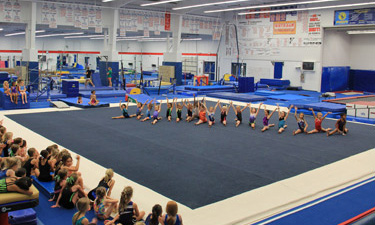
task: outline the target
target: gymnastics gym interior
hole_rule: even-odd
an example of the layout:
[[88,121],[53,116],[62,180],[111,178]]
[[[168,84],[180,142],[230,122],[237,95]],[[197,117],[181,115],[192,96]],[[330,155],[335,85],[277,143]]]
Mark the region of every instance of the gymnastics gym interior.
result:
[[[85,193],[96,188],[108,168],[113,169],[115,183],[109,197],[120,200],[124,187],[131,186],[134,191],[132,199],[145,214],[136,224],[151,224],[146,219],[155,204],[161,205],[164,214],[170,215],[166,205],[172,201],[178,204],[178,215],[182,218],[174,224],[195,225],[367,225],[375,223],[375,0],[80,0],[2,0],[0,4],[0,118],[5,131],[1,147],[21,137],[24,144],[16,154],[21,168],[28,159],[28,150],[33,147],[39,152],[56,143],[58,152],[66,149],[73,159]],[[69,225],[78,209],[51,208],[56,202],[47,201],[55,194],[55,181],[43,182],[31,174],[33,195],[12,192],[0,193],[0,225]],[[187,105],[196,107],[200,121],[206,112],[210,122],[197,125],[198,117],[187,123]],[[314,130],[317,114],[325,116],[321,127],[339,131],[328,137],[327,132],[307,133]],[[3,147],[0,160],[5,172],[8,159],[4,156],[13,149]],[[288,115],[281,133],[279,113]],[[85,214],[89,222],[97,216],[92,208]],[[225,126],[221,119],[223,109],[229,109]],[[182,107],[182,118],[178,123],[177,107]],[[114,210],[107,220],[113,220],[119,212]],[[159,119],[154,119],[156,107],[160,107]],[[133,118],[111,119],[118,116],[126,114]],[[344,132],[339,126],[346,114]],[[151,116],[147,117],[146,111],[151,101]],[[97,224],[105,224],[109,221],[98,219]],[[140,119],[131,116],[141,111]],[[171,110],[171,121],[165,115]],[[299,126],[303,115],[303,129]],[[7,136],[11,131],[13,140]],[[55,169],[51,167],[51,178]]]

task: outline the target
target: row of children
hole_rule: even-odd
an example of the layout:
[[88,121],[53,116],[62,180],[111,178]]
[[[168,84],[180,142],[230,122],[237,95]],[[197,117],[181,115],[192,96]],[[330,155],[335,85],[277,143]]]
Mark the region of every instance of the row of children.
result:
[[[210,127],[215,124],[215,114],[218,106],[220,109],[220,121],[225,127],[227,124],[227,117],[230,110],[232,108],[235,114],[236,128],[242,123],[242,114],[244,110],[250,108],[249,125],[252,129],[255,129],[256,123],[256,119],[263,103],[259,104],[258,108],[252,107],[250,103],[243,107],[234,105],[232,101],[227,105],[221,105],[219,99],[215,106],[207,107],[205,99],[201,101],[196,101],[194,96],[194,103],[192,104],[187,100],[177,103],[177,98],[173,99],[172,103],[170,103],[168,98],[166,99],[167,105],[166,117],[168,121],[172,120],[173,107],[176,111],[176,122],[183,120],[182,115],[182,108],[187,108],[186,121],[190,122],[197,118],[199,120],[194,125],[199,125],[205,123]],[[325,116],[319,111],[316,115],[312,108],[309,109],[314,116],[315,128],[310,131],[307,130],[308,126],[304,113],[298,113],[298,108],[294,107],[295,111],[294,116],[297,122],[298,127],[299,128],[293,131],[293,135],[299,134],[301,133],[310,134],[322,132],[326,132],[328,136],[338,132],[344,135],[348,132],[346,125],[346,115],[342,114],[340,118],[336,123],[335,129],[327,128],[322,128],[322,121],[332,112],[328,112]],[[147,120],[152,120],[153,125],[163,118],[159,115],[161,110],[162,102],[160,100],[160,104],[156,104],[156,100],[147,101],[143,104],[136,100],[137,109],[135,114],[130,115],[128,111],[129,102],[126,104],[122,104],[121,101],[119,106],[122,112],[122,116],[112,117],[112,119],[119,119],[135,117],[143,122]],[[290,106],[287,112],[281,111],[278,103],[277,106],[272,112],[266,108],[266,104],[264,107],[265,116],[263,118],[263,127],[261,131],[263,132],[276,125],[269,123],[270,119],[277,110],[279,119],[278,126],[278,133],[281,134],[287,127],[286,122],[293,105]],[[143,114],[142,111],[147,104],[147,110],[144,118],[142,119]],[[154,113],[151,112],[154,107]]]
[[6,96],[10,96],[10,99],[12,103],[18,104],[18,96],[21,95],[22,104],[23,104],[27,103],[27,99],[26,88],[23,80],[19,78],[17,81],[13,81],[11,86],[10,88],[8,80],[3,82],[4,94],[5,92]]

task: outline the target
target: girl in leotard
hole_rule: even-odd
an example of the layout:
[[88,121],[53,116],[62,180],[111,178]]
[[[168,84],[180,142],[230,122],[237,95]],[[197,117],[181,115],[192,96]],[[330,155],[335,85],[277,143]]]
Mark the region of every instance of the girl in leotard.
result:
[[42,181],[43,182],[48,182],[53,180],[53,176],[50,175],[50,172],[54,170],[53,169],[50,164],[50,158],[47,150],[42,150],[40,154],[41,157],[39,158],[38,169],[35,170],[38,180]]
[[3,137],[2,139],[2,143],[6,145],[3,149],[2,154],[3,157],[9,157],[9,153],[8,150],[12,144],[13,142],[13,133],[11,132],[6,132]]
[[152,110],[153,106],[152,102],[157,100],[154,100],[156,99],[152,100],[147,104],[147,107],[146,116],[141,120],[142,122],[152,119]]
[[258,109],[258,110],[255,108],[251,108],[251,103],[249,103],[250,115],[249,122],[249,126],[251,126],[253,130],[254,128],[255,130],[255,121],[257,116],[258,116],[262,103],[259,104]]
[[89,105],[95,106],[99,104],[99,100],[97,100],[96,95],[96,91],[94,90],[92,90],[91,93]]
[[[6,95],[7,96],[11,96],[11,93],[9,86],[9,82],[8,81],[4,81],[3,84],[4,92]],[[10,98],[13,103],[13,98],[11,97]]]
[[28,154],[28,158],[24,164],[23,167],[26,171],[26,176],[29,177],[32,175],[35,175],[35,170],[38,166],[38,161],[39,155],[38,151],[34,148],[29,148],[27,152]]
[[172,103],[169,103],[169,99],[167,98],[166,97],[167,102],[167,106],[166,117],[170,123],[170,120],[171,122],[172,116],[173,104],[175,101],[174,99]]
[[317,113],[317,116],[312,108],[310,108],[308,109],[312,111],[315,121],[315,129],[308,132],[308,134],[310,134],[322,132],[326,132],[331,130],[331,128],[326,128],[328,129],[323,128],[321,124],[322,124],[323,120],[330,114],[331,114],[331,112],[327,112],[325,116],[323,118],[323,114],[320,112]]
[[143,115],[142,112],[145,105],[147,105],[148,101],[147,99],[146,102],[143,104],[139,102],[136,100],[137,107],[136,112],[136,114],[132,116],[136,116],[136,119],[139,120],[141,119]]
[[247,104],[244,108],[243,106],[242,110],[240,106],[236,106],[236,108],[233,104],[233,102],[231,102],[231,105],[235,113],[236,117],[235,122],[236,120],[236,127],[238,127],[242,122],[242,113],[248,106],[249,108],[249,104]]
[[15,80],[12,84],[11,89],[11,98],[13,98],[13,101],[12,102],[16,104],[18,104],[18,94],[19,96],[18,92],[17,83]]
[[327,136],[333,135],[333,134],[337,133],[341,134],[345,136],[348,132],[348,129],[346,127],[346,115],[345,113],[341,113],[339,121],[338,119],[335,126],[335,129],[332,131],[331,132],[327,131]]
[[0,193],[18,192],[24,194],[28,195],[32,195],[33,193],[30,189],[32,182],[31,178],[27,177],[18,178],[16,177],[10,177],[6,178],[0,179]]
[[275,108],[270,114],[270,111],[266,109],[266,105],[264,105],[264,109],[265,115],[263,119],[263,127],[261,131],[263,132],[267,130],[271,127],[275,126],[275,124],[270,124],[269,121],[270,119],[277,109],[275,106]]
[[155,109],[153,113],[153,118],[151,119],[153,119],[152,123],[153,125],[157,123],[159,121],[157,120],[161,120],[163,118],[159,116],[161,109],[162,102],[160,100],[160,104],[158,105],[156,105],[156,100],[154,103],[154,109]]
[[100,181],[97,187],[89,192],[88,195],[89,199],[94,201],[96,197],[96,193],[95,193],[97,188],[99,187],[103,187],[105,188],[107,192],[107,196],[110,196],[115,183],[115,180],[113,179],[114,173],[113,169],[110,169],[110,168],[106,170],[105,175]]
[[122,101],[120,101],[119,106],[122,112],[122,115],[121,116],[113,117],[111,118],[114,119],[119,119],[130,118],[135,116],[135,114],[133,115],[129,115],[128,110],[129,102],[128,100],[127,104],[122,104],[121,105]]
[[229,112],[230,109],[231,108],[226,105],[222,106],[221,105],[220,103],[219,106],[221,113],[220,111],[221,116],[221,120],[220,120],[223,125],[226,126],[227,122],[227,116]]
[[78,172],[80,164],[80,157],[78,154],[76,157],[77,161],[75,167],[73,164],[73,160],[70,154],[67,154],[62,157],[62,166],[59,168],[64,169],[66,169],[68,172],[68,176],[69,176],[73,173],[77,173],[78,177],[76,182],[83,188],[84,188],[83,184],[83,180],[80,172]]
[[211,106],[208,111],[207,110],[209,120],[208,121],[209,127],[211,127],[215,122],[215,113],[217,108],[220,103],[220,100],[218,100],[217,105],[216,103],[215,107],[213,107]]
[[103,187],[98,187],[96,190],[96,200],[95,198],[93,209],[94,207],[94,211],[98,219],[103,220],[108,219],[114,209],[117,209],[117,206],[118,200],[114,199],[111,198],[106,195],[106,189]]
[[278,103],[277,106],[279,116],[279,120],[278,129],[279,127],[278,133],[280,134],[287,128],[286,121],[293,105],[290,106],[288,111],[286,114],[283,110],[281,113],[280,108]]
[[85,214],[91,209],[90,204],[90,200],[87,198],[82,198],[77,201],[76,207],[78,211],[79,212],[75,213],[72,219],[72,224],[75,225],[88,225],[95,224],[97,223],[97,219],[95,217],[89,224],[89,220],[86,218]]
[[159,204],[155,204],[152,209],[152,213],[149,214],[146,219],[145,222],[146,225],[155,225],[164,224],[162,218],[162,212],[163,212],[162,208]]
[[304,117],[304,113],[300,113],[298,117],[297,118],[297,113],[298,109],[299,108],[295,107],[295,111],[294,115],[298,125],[298,129],[293,131],[293,135],[300,134],[298,133],[303,133],[307,134],[308,123],[307,122]]
[[78,104],[82,104],[83,103],[82,96],[78,96],[77,103]]
[[21,79],[20,79],[16,82],[18,83],[17,87],[18,85],[18,91],[21,95],[22,103],[23,104],[27,103],[27,98],[26,89],[24,85],[24,81]]
[[177,98],[175,98],[174,101],[175,106],[176,110],[176,122],[180,122],[182,119],[182,114],[183,104],[179,103],[177,105]]
[[203,103],[199,102],[198,101],[199,111],[199,121],[195,123],[195,125],[199,125],[203,123],[206,123],[207,121],[206,115],[207,111],[206,104],[205,106],[205,101],[203,98]]
[[120,223],[123,225],[131,225],[135,223],[136,221],[140,221],[144,217],[145,213],[144,211],[139,211],[137,204],[131,201],[131,199],[133,195],[133,191],[132,187],[128,186],[126,187],[125,187],[121,194],[121,197],[118,208],[118,213],[114,218],[112,221],[106,221],[105,225],[111,225],[116,223]]
[[183,106],[187,108],[187,112],[186,119],[187,122],[191,122],[193,118],[193,106],[189,101],[185,99],[184,103],[183,101]]
[[162,218],[163,220],[165,225],[171,225],[169,224],[178,225],[183,225],[183,223],[181,215],[177,214],[178,212],[178,207],[177,203],[173,201],[169,201],[166,206],[166,213]]
[[61,206],[67,209],[72,209],[78,200],[82,197],[87,197],[87,195],[83,188],[77,183],[78,178],[78,174],[77,173],[73,173],[67,178],[66,183],[62,188],[55,205],[51,206],[51,208],[56,208]]
[[55,201],[57,200],[59,195],[61,191],[63,186],[65,186],[68,172],[66,169],[61,169],[54,178],[55,182],[54,190],[54,194],[53,197],[48,201]]

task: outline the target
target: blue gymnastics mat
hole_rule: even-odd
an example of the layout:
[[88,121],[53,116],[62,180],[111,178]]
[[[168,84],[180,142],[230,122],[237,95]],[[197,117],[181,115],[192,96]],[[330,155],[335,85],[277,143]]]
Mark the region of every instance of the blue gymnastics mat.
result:
[[199,91],[209,91],[226,90],[234,90],[234,88],[233,86],[219,85],[213,85],[211,86],[186,86],[185,88],[186,90]]
[[286,94],[282,95],[271,95],[267,97],[270,99],[285,101],[299,100],[306,99],[312,99],[312,97],[305,96],[299,95],[289,94]]
[[84,85],[80,85],[79,87],[79,91],[90,91],[94,90],[97,91],[110,90],[114,90],[112,89],[114,88],[105,86],[97,87],[98,86],[93,87],[89,85],[86,88]]
[[[114,97],[124,97],[126,93],[126,91],[124,90],[101,90],[96,92],[96,96],[97,98]],[[79,94],[83,97],[90,98],[91,94],[91,91],[80,91]]]
[[315,112],[316,111],[320,111],[333,112],[345,112],[347,106],[340,104],[325,102],[319,102],[317,103],[298,104],[293,104],[296,106],[301,109],[306,109],[313,108]]
[[153,98],[147,95],[143,94],[136,95],[132,95],[128,94],[128,97],[132,99],[136,100],[141,103],[143,104],[148,100],[149,102],[155,98]]
[[92,108],[105,107],[109,107],[109,103],[104,101],[99,101],[99,104],[95,106],[89,105],[90,99],[88,98],[82,98],[83,103],[81,104],[77,104],[77,99],[79,98],[66,98],[62,99],[59,99],[59,101],[62,101],[71,106],[74,106],[80,108]]
[[222,92],[218,92],[214,93],[209,93],[205,96],[210,97],[219,98],[245,102],[250,102],[263,101],[267,100],[267,97],[262,96],[245,94],[241,93]]
[[46,182],[39,181],[36,176],[31,176],[32,180],[33,178],[33,183],[37,189],[41,192],[46,196],[49,198],[54,194],[54,189],[55,183],[54,181]]
[[271,86],[289,86],[291,81],[287,80],[271,79],[260,79],[260,84],[265,84]]
[[255,94],[258,95],[266,96],[275,95],[283,95],[286,93],[284,92],[278,91],[262,90],[258,90],[260,91],[256,91]]

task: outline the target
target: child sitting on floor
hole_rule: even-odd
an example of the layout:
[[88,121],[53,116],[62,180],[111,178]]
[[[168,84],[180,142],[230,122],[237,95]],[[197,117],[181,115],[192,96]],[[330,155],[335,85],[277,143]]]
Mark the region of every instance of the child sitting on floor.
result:
[[297,113],[298,109],[299,108],[295,107],[295,113],[294,115],[298,125],[298,129],[294,131],[293,130],[293,135],[300,134],[298,133],[303,133],[307,134],[308,123],[307,122],[304,117],[304,113],[300,113],[298,117],[297,118]]
[[343,113],[340,115],[340,119],[337,120],[335,127],[336,128],[332,131],[331,132],[327,131],[327,137],[332,135],[336,133],[342,134],[344,136],[348,133],[348,129],[346,127],[346,115],[347,114]]
[[103,220],[108,219],[114,209],[117,209],[117,206],[118,200],[110,198],[110,197],[106,195],[106,189],[103,187],[98,187],[96,190],[96,198],[94,202],[94,206],[93,207],[96,215],[98,219]]
[[113,178],[114,174],[113,169],[110,169],[110,168],[106,170],[105,175],[100,181],[97,187],[89,192],[88,195],[89,199],[94,201],[96,197],[96,189],[100,187],[104,187],[105,188],[107,192],[107,196],[111,196],[111,193],[115,183],[115,181]]
[[203,123],[207,123],[206,112],[207,114],[207,109],[205,104],[205,100],[203,98],[203,103],[199,102],[198,101],[199,113],[199,121],[195,123],[195,125],[199,125]]
[[78,174],[77,173],[73,173],[67,178],[66,183],[62,188],[55,205],[51,206],[51,208],[56,208],[61,206],[67,209],[73,209],[75,205],[78,200],[83,197],[87,197],[87,195],[84,191],[84,190],[77,182],[78,178]]
[[54,177],[55,183],[54,189],[54,193],[53,197],[48,201],[55,201],[57,200],[60,193],[62,189],[66,184],[66,180],[68,176],[68,171],[65,169],[60,169],[56,176]]
[[166,213],[162,218],[163,220],[165,225],[171,225],[169,224],[176,225],[183,225],[182,219],[181,215],[177,214],[178,212],[178,207],[177,203],[173,201],[169,201],[166,206]]
[[119,106],[122,112],[122,115],[121,116],[113,117],[111,118],[114,119],[119,119],[130,118],[136,116],[135,114],[133,115],[129,115],[128,110],[129,102],[128,100],[127,104],[122,104],[121,105],[122,101],[120,101]]
[[281,113],[280,108],[278,103],[277,106],[279,116],[279,120],[278,129],[279,127],[278,133],[280,134],[287,128],[286,121],[288,117],[292,107],[294,106],[292,105],[290,106],[288,111],[287,113],[283,111]]
[[78,96],[77,103],[78,104],[82,104],[83,103],[82,96]]
[[249,103],[250,114],[249,123],[249,127],[250,125],[252,129],[255,129],[255,125],[256,117],[258,116],[260,109],[260,108],[263,103],[260,103],[258,107],[258,111],[256,108],[251,108],[251,103]]
[[167,98],[166,97],[167,102],[167,106],[166,117],[168,120],[170,122],[172,118],[172,114],[174,99],[172,103],[169,103],[169,99]]
[[263,132],[267,130],[271,127],[275,126],[275,124],[270,124],[269,121],[270,119],[277,109],[277,106],[270,114],[270,111],[266,109],[266,105],[264,105],[264,109],[265,115],[263,119],[263,127],[261,131]]
[[325,132],[332,130],[330,129],[332,128],[328,128],[326,129],[322,127],[322,123],[325,118],[330,114],[331,114],[331,112],[327,112],[325,116],[323,118],[323,114],[320,112],[317,113],[317,116],[312,108],[310,108],[308,109],[312,111],[315,121],[315,129],[308,132],[308,134],[318,133],[322,131]]
[[26,176],[30,177],[31,175],[35,175],[35,170],[38,166],[38,161],[39,155],[38,151],[34,148],[29,148],[27,152],[28,154],[28,158],[23,166],[26,170]]
[[145,105],[147,105],[148,101],[147,99],[146,102],[143,104],[139,102],[136,100],[137,108],[135,116],[136,116],[137,120],[140,120],[143,115],[142,112]]
[[89,220],[88,220],[85,215],[89,210],[90,212],[90,200],[87,198],[82,198],[77,201],[76,207],[78,211],[79,212],[75,213],[72,219],[72,224],[75,225],[92,225],[97,223],[97,219],[95,217],[89,224]]
[[94,90],[92,90],[91,93],[89,105],[96,106],[99,104],[99,100],[97,100],[96,95],[96,91]]
[[180,122],[182,119],[182,110],[184,106],[184,104],[178,103],[177,105],[177,98],[175,98],[174,101],[175,106],[176,110],[176,122]]
[[141,120],[142,122],[152,119],[152,114],[151,114],[153,106],[152,102],[157,100],[154,100],[156,99],[152,100],[147,104],[147,107],[146,116]]
[[155,204],[152,209],[152,213],[149,214],[146,219],[145,222],[146,225],[156,225],[163,224],[162,215],[163,211],[162,208],[159,204]]
[[183,108],[184,106],[187,110],[186,118],[186,122],[191,122],[191,121],[193,118],[193,106],[186,98],[185,101],[183,103]]
[[156,105],[156,100],[154,103],[154,109],[155,109],[153,114],[153,118],[152,125],[156,124],[158,121],[162,119],[163,118],[159,116],[161,109],[162,102],[160,100],[160,104],[158,105]]
[[242,113],[248,106],[249,108],[249,104],[247,104],[244,108],[243,106],[242,110],[240,106],[236,106],[236,108],[233,104],[233,102],[231,102],[231,105],[235,113],[236,117],[235,122],[236,120],[236,127],[238,127],[242,122]]
[[216,103],[215,107],[213,107],[211,106],[208,111],[207,110],[209,120],[208,121],[209,127],[211,127],[215,122],[215,113],[217,108],[220,103],[220,100],[218,100],[217,105]]

